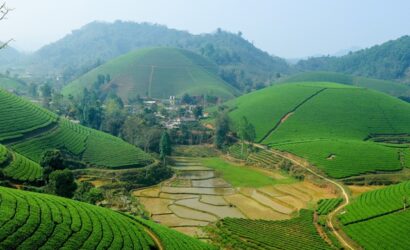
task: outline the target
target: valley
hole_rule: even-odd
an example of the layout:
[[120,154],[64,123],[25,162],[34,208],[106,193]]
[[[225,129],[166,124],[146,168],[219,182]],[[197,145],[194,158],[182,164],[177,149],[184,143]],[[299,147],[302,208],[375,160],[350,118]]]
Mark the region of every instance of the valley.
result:
[[[177,250],[331,250],[410,250],[410,66],[410,40],[404,29],[408,4],[400,0],[395,4],[361,3],[248,2],[199,1],[194,4],[184,2],[130,1],[105,2],[72,0],[36,4],[20,1],[0,3],[0,24],[10,29],[0,34],[0,113],[0,250],[96,249]],[[357,43],[354,50],[336,54],[331,51]]]

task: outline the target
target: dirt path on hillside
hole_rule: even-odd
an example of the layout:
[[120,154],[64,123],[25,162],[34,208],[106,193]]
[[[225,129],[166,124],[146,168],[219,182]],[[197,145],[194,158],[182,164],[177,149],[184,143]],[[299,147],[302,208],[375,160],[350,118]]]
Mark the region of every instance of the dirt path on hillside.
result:
[[[340,210],[347,206],[350,202],[350,198],[345,188],[339,183],[320,174],[311,169],[306,163],[290,157],[283,153],[273,150],[268,150],[276,155],[283,158],[288,160],[294,164],[304,169],[314,175],[338,187],[341,191],[344,198],[344,202],[332,212],[329,215],[327,219],[327,223],[331,231],[333,231],[335,235],[343,246],[344,246],[348,249],[354,250],[355,248],[347,241],[352,241],[344,234],[340,233],[338,229],[335,228],[334,223],[335,217]],[[264,150],[267,150],[265,146],[258,144],[253,143],[253,145]]]
[[153,240],[156,245],[158,248],[158,250],[164,250],[164,248],[161,241],[160,240],[156,234],[151,231],[151,230],[146,227],[144,227],[145,230],[148,234]]
[[294,112],[304,104],[313,98],[318,95],[322,92],[328,88],[322,88],[310,96],[306,98],[301,102],[298,104],[291,110],[281,117],[281,119],[276,123],[274,127],[267,132],[259,141],[259,143],[260,143],[270,136],[274,131],[278,129],[280,125],[286,121]]

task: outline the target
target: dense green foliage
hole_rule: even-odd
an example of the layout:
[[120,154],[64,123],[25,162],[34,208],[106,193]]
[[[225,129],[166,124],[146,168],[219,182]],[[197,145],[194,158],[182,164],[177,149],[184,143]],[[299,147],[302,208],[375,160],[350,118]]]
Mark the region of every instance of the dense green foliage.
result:
[[7,139],[17,138],[22,136],[26,133],[28,133],[37,129],[45,127],[53,123],[57,120],[57,116],[54,114],[28,102],[16,96],[9,93],[4,90],[0,89],[0,141],[3,141]]
[[388,249],[407,250],[410,244],[410,238],[408,237],[410,234],[410,210],[406,210],[365,221],[357,223],[344,227],[344,231],[354,240],[366,249],[372,250],[381,249]]
[[203,250],[209,249],[207,250],[217,249],[209,245],[194,238],[185,235],[173,230],[171,230],[163,226],[151,221],[139,218],[134,218],[143,225],[149,228],[154,233],[159,236],[161,242],[166,250],[178,250],[182,249]]
[[342,198],[334,198],[332,199],[323,199],[319,200],[317,209],[316,210],[319,215],[326,215],[328,214],[336,208],[343,200]]
[[94,82],[98,75],[104,75],[109,74],[111,77],[110,82],[100,86],[98,86],[106,92],[113,91],[125,101],[141,96],[146,96],[156,98],[169,98],[169,96],[181,96],[186,93],[193,95],[207,95],[216,96],[225,99],[232,98],[237,91],[217,76],[217,67],[205,58],[186,50],[165,48],[155,48],[151,49],[143,49],[131,52],[112,60],[107,63],[100,66],[77,79],[65,87],[63,92],[65,96],[71,95],[77,95],[84,88],[92,88],[91,84]]
[[[48,151],[57,149],[62,151],[65,155],[76,160],[83,161],[91,165],[97,166],[118,168],[127,167],[138,167],[147,165],[153,162],[151,157],[138,148],[118,138],[105,133],[82,126],[63,118],[59,118],[54,114],[23,99],[15,96],[0,89],[0,140],[13,139],[13,143],[11,146],[16,152],[26,157],[35,162],[40,163],[44,153]],[[26,133],[31,133],[29,138],[25,138]],[[50,129],[49,124],[54,124]],[[41,128],[41,131],[34,131]]]
[[280,80],[278,83],[303,82],[332,82],[350,85],[372,89],[392,95],[397,97],[402,96],[410,96],[410,87],[406,84],[390,81],[375,79],[356,76],[349,75],[341,73],[331,72],[326,72],[320,71],[318,72],[306,72],[293,75]]
[[389,186],[385,188],[372,191],[364,193],[355,200],[348,206],[346,208],[346,213],[340,216],[340,221],[344,224],[349,224],[364,220],[370,219],[374,217],[382,216],[382,215],[403,209],[404,205],[410,206],[410,180],[396,185]]
[[111,210],[72,200],[50,195],[29,192],[0,187],[0,240],[0,249],[120,249],[157,249],[155,243],[146,231],[147,227],[159,238],[164,249],[210,249],[210,246],[197,240],[149,221],[136,219]]
[[43,169],[38,164],[15,152],[10,151],[4,146],[0,144],[0,169],[2,169],[4,177],[23,182],[33,182],[38,180],[42,177],[43,173]]
[[409,77],[408,72],[410,65],[410,57],[408,52],[410,51],[410,36],[404,36],[396,40],[390,41],[365,49],[340,57],[318,57],[300,61],[297,65],[297,68],[304,70],[318,70],[333,71],[382,79],[405,79]]
[[410,242],[408,235],[410,234],[410,180],[396,185],[389,186],[385,188],[367,192],[352,201],[352,203],[346,207],[346,212],[339,216],[341,222],[344,224],[343,229],[350,237],[366,249],[408,249]]
[[239,123],[242,116],[246,116],[254,125],[256,129],[257,140],[274,148],[291,152],[308,160],[331,176],[338,178],[381,170],[398,170],[407,165],[406,157],[408,149],[396,147],[395,145],[381,142],[395,143],[396,138],[390,142],[389,137],[403,137],[410,132],[410,105],[400,100],[382,93],[363,88],[332,83],[310,83],[306,82],[274,86],[239,97],[226,103],[231,110],[229,114],[235,124]]
[[293,219],[280,221],[252,220],[246,219],[226,218],[218,222],[215,234],[217,241],[220,245],[229,249],[331,249],[329,245],[320,237],[313,223],[313,213],[308,210],[301,210],[299,216]]

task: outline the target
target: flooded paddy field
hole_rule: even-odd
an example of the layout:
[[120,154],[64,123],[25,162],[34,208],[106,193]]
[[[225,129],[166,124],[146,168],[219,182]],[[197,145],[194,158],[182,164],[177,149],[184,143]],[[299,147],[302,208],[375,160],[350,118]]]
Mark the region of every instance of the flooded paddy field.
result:
[[[153,220],[184,233],[201,238],[206,238],[205,234],[200,229],[218,220],[227,217],[274,220],[291,219],[299,209],[307,207],[322,198],[337,197],[328,189],[319,187],[306,181],[287,184],[270,185],[256,188],[252,187],[234,187],[224,179],[222,175],[217,170],[204,166],[199,159],[186,157],[175,157],[173,167],[176,173],[175,177],[157,186],[134,191],[133,195],[138,198]],[[284,179],[289,177],[277,172],[266,171],[266,175],[273,179]]]

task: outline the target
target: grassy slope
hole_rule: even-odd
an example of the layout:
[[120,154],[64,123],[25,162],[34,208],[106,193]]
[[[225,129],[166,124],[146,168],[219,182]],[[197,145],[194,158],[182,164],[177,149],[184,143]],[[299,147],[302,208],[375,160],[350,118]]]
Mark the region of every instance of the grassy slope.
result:
[[[257,133],[257,140],[261,140],[267,133],[285,115],[313,93],[325,88],[322,92],[305,102],[272,133],[262,142],[280,150],[286,150],[308,159],[322,169],[331,176],[338,178],[378,170],[396,170],[402,167],[398,158],[399,149],[388,147],[384,144],[378,144],[364,140],[369,134],[393,134],[410,133],[410,105],[393,97],[371,90],[346,85],[320,82],[322,83],[298,83],[275,86],[240,97],[227,103],[232,109],[230,115],[235,123],[244,115],[255,125]],[[333,159],[327,159],[330,155],[334,155]]]
[[332,82],[363,87],[379,91],[395,96],[410,96],[410,88],[408,85],[402,84],[392,81],[382,80],[362,77],[354,76],[349,75],[340,73],[332,72],[307,72],[296,74],[279,81],[279,83],[300,82]]
[[408,208],[404,211],[403,206],[403,200],[405,196],[410,201],[410,181],[402,183],[377,190],[367,192],[356,198],[350,205],[346,207],[346,212],[340,216],[340,220],[344,224],[343,229],[350,237],[361,245],[366,249],[408,249],[410,242],[409,233],[410,235],[410,212]]
[[202,57],[191,52],[179,49],[163,48],[154,48],[152,49],[143,49],[131,52],[112,60],[101,66],[91,71],[69,84],[63,91],[64,95],[72,94],[76,94],[84,88],[96,81],[98,74],[110,74],[112,81],[102,87],[107,90],[114,89],[125,100],[130,97],[141,96],[150,96],[156,98],[167,98],[171,95],[181,96],[185,93],[196,95],[206,94],[218,96],[224,99],[233,98],[237,91],[217,76],[217,67]]
[[21,82],[18,81],[7,77],[6,76],[0,75],[0,88],[1,88],[9,90],[24,90],[27,86]]
[[96,206],[55,196],[11,189],[0,187],[0,243],[0,249],[37,249],[41,248],[47,249],[157,249],[150,235],[146,232],[146,228],[152,228],[153,233],[160,239],[164,249],[175,250],[182,246],[186,249],[212,249],[209,245],[167,228],[147,221],[135,219],[114,211]]
[[237,187],[261,187],[269,185],[287,183],[291,183],[295,181],[291,178],[287,179],[276,180],[266,175],[251,168],[231,163],[224,160],[220,158],[214,157],[216,158],[204,158],[200,160],[204,166],[212,168],[221,173],[224,179],[229,182],[232,186]]
[[[115,168],[120,167],[140,167],[152,163],[152,158],[148,155],[138,148],[125,142],[118,138],[102,132],[87,128],[83,126],[75,124],[50,112],[21,98],[8,93],[4,90],[0,90],[0,143],[9,139],[15,140],[11,146],[16,152],[38,163],[41,159],[43,153],[48,150],[55,149],[59,149],[64,151],[78,160],[83,160],[92,165]],[[32,137],[26,139],[27,135],[39,130],[38,129],[44,130]],[[54,128],[46,127],[55,124]]]

